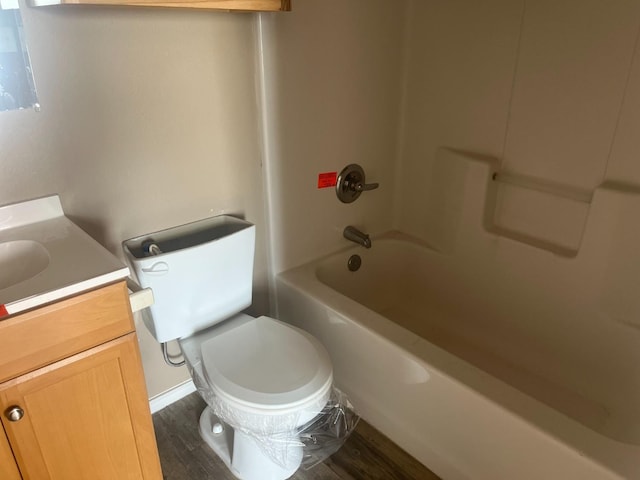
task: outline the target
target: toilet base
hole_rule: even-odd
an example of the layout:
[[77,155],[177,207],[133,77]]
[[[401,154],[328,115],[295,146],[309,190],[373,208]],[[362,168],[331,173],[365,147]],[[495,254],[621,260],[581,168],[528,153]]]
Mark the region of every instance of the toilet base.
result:
[[200,416],[199,427],[200,435],[207,444],[225,464],[234,476],[241,480],[286,480],[294,474],[301,464],[303,452],[301,446],[288,446],[288,457],[290,461],[288,467],[283,467],[274,462],[269,456],[264,453],[254,438],[240,432],[235,432],[233,428],[224,423],[214,414],[212,409],[207,406]]
[[[234,433],[232,428],[221,422],[208,405],[200,416],[199,425],[199,431],[202,438],[207,444],[225,464],[236,477],[240,478],[236,472],[234,472],[231,466],[231,447],[233,444],[233,437]],[[221,425],[223,429],[221,433],[215,433],[213,427],[217,425]]]

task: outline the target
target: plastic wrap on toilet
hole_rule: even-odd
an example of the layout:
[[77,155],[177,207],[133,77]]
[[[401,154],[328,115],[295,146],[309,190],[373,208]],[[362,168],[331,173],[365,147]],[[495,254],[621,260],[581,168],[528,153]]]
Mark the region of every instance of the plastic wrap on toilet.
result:
[[[206,380],[201,362],[194,365],[186,362],[194,383],[199,393],[216,416],[224,423],[254,439],[262,451],[279,465],[286,468],[299,463],[302,468],[309,469],[326,459],[341,447],[355,428],[359,420],[350,401],[344,393],[332,386],[325,397],[318,399],[317,404],[304,411],[305,418],[301,417],[301,413],[276,414],[272,415],[256,414],[230,407],[224,400],[213,391]],[[302,460],[300,460],[300,450],[302,450]]]
[[345,442],[348,437],[354,430],[360,418],[356,413],[351,403],[345,394],[333,386],[329,400],[316,417],[297,430],[298,439],[304,444],[302,465],[303,469],[309,469],[323,461],[338,450]]

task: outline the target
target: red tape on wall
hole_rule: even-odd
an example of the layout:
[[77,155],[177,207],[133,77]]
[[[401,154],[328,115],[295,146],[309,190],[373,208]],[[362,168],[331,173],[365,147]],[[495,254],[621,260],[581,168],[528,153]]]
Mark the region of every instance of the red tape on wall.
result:
[[337,182],[337,172],[328,172],[324,173],[320,173],[318,176],[318,183],[317,188],[319,189],[326,188],[335,187]]

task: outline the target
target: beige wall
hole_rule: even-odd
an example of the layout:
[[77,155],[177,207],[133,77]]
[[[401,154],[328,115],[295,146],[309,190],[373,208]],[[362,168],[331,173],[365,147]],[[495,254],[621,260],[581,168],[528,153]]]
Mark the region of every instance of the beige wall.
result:
[[[273,247],[274,271],[280,271],[348,245],[341,232],[349,224],[372,234],[391,228],[400,107],[403,51],[404,2],[390,2],[382,0],[304,0],[295,3],[293,12],[263,19],[264,61],[267,98],[267,144],[271,210],[270,225],[273,230]],[[379,190],[366,192],[353,204],[344,204],[337,199],[334,188],[317,189],[318,173],[339,171],[350,163],[358,163],[365,169],[367,182],[380,182]]]
[[[17,111],[0,113],[0,204],[59,192],[66,214],[111,251],[122,258],[120,242],[130,237],[224,212],[244,215],[257,225],[256,291],[254,295],[254,312],[266,312],[266,243],[258,117],[255,90],[255,15],[126,8],[58,7],[22,9],[42,111]],[[188,378],[188,371],[164,366],[158,345],[140,323],[139,334],[149,392],[151,397]]]

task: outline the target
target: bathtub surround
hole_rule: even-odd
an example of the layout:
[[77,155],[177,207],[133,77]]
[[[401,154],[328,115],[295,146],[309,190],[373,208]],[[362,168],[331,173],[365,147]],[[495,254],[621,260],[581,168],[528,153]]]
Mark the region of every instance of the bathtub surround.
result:
[[[278,275],[279,311],[281,318],[308,330],[323,342],[333,359],[337,385],[349,394],[364,417],[444,478],[529,479],[547,478],[632,479],[640,468],[640,426],[636,420],[640,396],[637,312],[640,308],[636,288],[640,281],[640,267],[631,261],[640,235],[632,220],[640,207],[640,196],[614,184],[597,187],[591,203],[580,251],[574,258],[556,254],[511,237],[493,234],[490,213],[494,210],[496,160],[440,148],[436,156],[447,166],[447,188],[438,204],[447,205],[438,223],[451,250],[438,250],[400,232],[377,237],[371,250],[351,249]],[[347,270],[348,258],[357,251],[363,262],[357,273]]]
[[[437,220],[432,214],[448,180],[435,181],[445,167],[436,152],[443,146],[492,157],[497,161],[498,181],[492,223],[530,243],[567,256],[575,256],[579,252],[594,191],[599,186],[613,181],[639,187],[640,168],[630,161],[639,146],[635,133],[640,125],[635,109],[638,104],[640,6],[633,1],[574,0],[512,1],[494,0],[480,4],[463,1],[444,4],[428,1],[412,1],[409,19],[403,121],[405,126],[397,172],[401,187],[396,190],[394,227],[430,242],[440,241]],[[438,243],[438,248],[451,248]]]
[[[459,163],[462,202],[457,216],[450,217],[455,255],[417,244],[401,234],[376,240],[372,251],[360,251],[362,266],[356,275],[345,266],[354,249],[282,275],[280,315],[290,321],[307,307],[310,312],[322,307],[313,302],[329,301],[329,310],[306,316],[312,332],[324,340],[333,358],[343,358],[342,373],[356,369],[345,360],[351,355],[321,321],[328,315],[348,318],[329,322],[344,326],[355,320],[355,331],[367,326],[382,335],[400,326],[414,334],[399,342],[410,358],[418,344],[426,348],[417,350],[426,376],[432,375],[432,368],[476,389],[478,380],[448,372],[448,364],[458,360],[450,359],[434,365],[426,344],[439,347],[492,376],[479,375],[489,384],[496,378],[536,400],[528,406],[507,406],[532,423],[537,423],[534,407],[543,412],[550,408],[573,420],[563,423],[559,419],[540,428],[627,478],[640,467],[640,427],[634,418],[640,399],[640,383],[635,371],[640,360],[636,319],[625,310],[638,305],[632,287],[640,282],[640,272],[621,259],[629,258],[640,239],[640,232],[614,226],[632,224],[631,216],[640,206],[638,197],[610,188],[599,188],[594,196],[581,251],[575,260],[536,249],[537,255],[528,254],[529,245],[498,238],[484,227],[485,210],[491,184],[493,164],[446,150],[439,153],[452,164]],[[412,426],[411,415],[371,391],[361,401],[383,418],[405,424],[405,436],[420,436],[420,427]],[[341,377],[342,386],[364,396],[367,381]],[[454,454],[454,448],[437,445],[438,437],[422,439],[434,449]],[[318,281],[354,301],[338,302]],[[432,386],[425,379],[425,394],[412,393],[428,403]],[[367,322],[366,308],[382,316],[374,325]],[[499,405],[508,398],[480,390]],[[532,469],[541,479],[553,472]],[[293,292],[299,287],[304,292],[301,301]],[[369,344],[354,338],[349,344]],[[402,376],[402,368],[398,365],[394,376]],[[601,478],[615,478],[600,471]],[[576,439],[589,439],[589,445]],[[493,432],[495,443],[500,434]]]
[[559,184],[591,191],[603,181],[627,87],[633,88],[628,82],[640,26],[640,4],[631,1],[573,0],[561,1],[525,1],[504,147],[502,169],[536,178],[551,180]]
[[[267,51],[267,84],[274,86],[267,117],[276,146],[266,149],[274,271],[278,276],[278,306],[281,317],[313,311],[303,325],[329,345],[337,379],[371,422],[445,478],[510,479],[529,478],[633,478],[638,469],[637,427],[631,419],[637,413],[640,304],[636,301],[640,278],[639,235],[633,213],[640,205],[640,168],[637,162],[640,101],[640,11],[637,2],[595,0],[531,1],[491,0],[487,2],[412,0],[394,3],[392,11],[374,2],[365,9],[368,23],[377,20],[378,33],[365,45],[351,33],[367,34],[359,18],[348,9],[330,18],[316,1],[303,2],[286,18],[271,19],[266,30],[274,51]],[[430,267],[414,297],[428,297],[429,285],[440,285],[414,324],[396,325],[374,309],[317,282],[314,259],[351,246],[339,235],[348,224],[372,235],[373,249],[351,248],[340,264],[347,275],[360,275],[367,264],[355,273],[346,271],[349,254],[375,255],[381,232],[397,229],[440,259],[442,268]],[[382,185],[353,205],[341,205],[311,188],[295,180],[341,167],[329,165],[336,146]],[[463,317],[468,338],[442,357],[442,338],[452,334],[438,321],[455,323]],[[359,365],[375,366],[400,395],[392,396],[378,387]],[[446,406],[437,419],[416,422],[431,400]],[[478,318],[450,310],[464,302],[477,306]],[[357,76],[340,55],[349,55],[367,77]],[[336,22],[340,27],[326,45],[318,41]],[[317,111],[332,115],[333,122],[314,123]],[[377,102],[363,104],[364,93],[376,90]],[[424,313],[435,304],[445,311],[441,316]],[[371,287],[381,302],[387,287]],[[377,358],[395,358],[396,363],[376,364]],[[335,71],[341,73],[341,84],[330,82]],[[339,51],[332,46],[337,37],[342,40]],[[415,332],[420,321],[429,331]],[[331,105],[319,108],[320,98]],[[277,127],[287,125],[287,136]],[[362,111],[369,116],[357,123]]]

